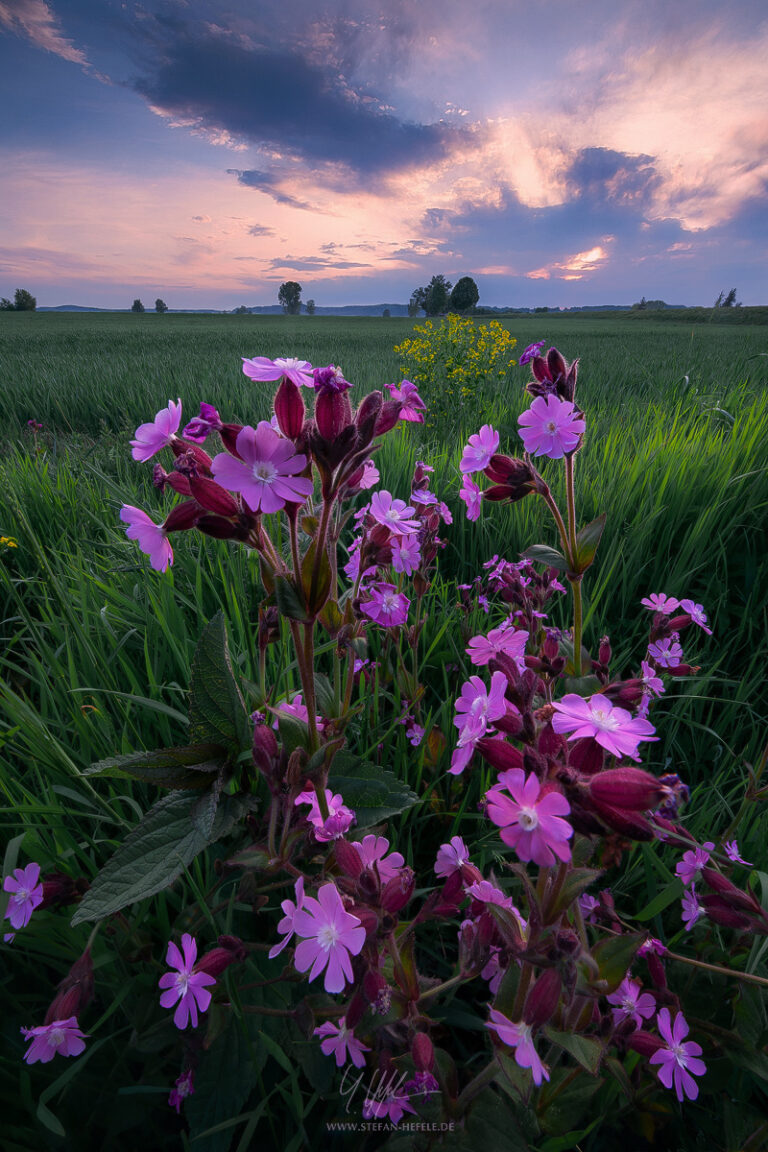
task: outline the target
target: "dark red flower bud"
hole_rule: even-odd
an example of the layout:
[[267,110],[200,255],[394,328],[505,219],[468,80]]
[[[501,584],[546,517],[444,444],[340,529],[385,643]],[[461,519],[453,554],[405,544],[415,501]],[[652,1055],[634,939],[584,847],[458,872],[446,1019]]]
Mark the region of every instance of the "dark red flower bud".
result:
[[345,1025],[348,1030],[353,1030],[360,1021],[365,1012],[367,1007],[367,1002],[362,992],[359,988],[353,995],[345,1014]]
[[184,441],[178,438],[173,438],[169,444],[175,457],[186,455],[194,457],[195,462],[205,471],[210,471],[212,461],[210,456],[201,448],[198,445]]
[[362,982],[362,992],[370,1004],[375,1005],[381,996],[383,992],[388,991],[389,987],[385,979],[379,971],[374,969],[370,969],[365,972]]
[[375,436],[382,435],[390,431],[399,422],[402,403],[396,400],[383,401],[383,403],[375,424]]
[[217,539],[242,539],[240,526],[227,519],[218,516],[214,514],[202,514],[197,523],[197,528],[205,534]]
[[230,493],[213,480],[205,477],[189,478],[188,482],[192,497],[206,510],[224,517],[233,517],[238,515],[240,510],[236,501]]
[[555,968],[549,968],[541,972],[526,998],[523,1013],[524,1022],[533,1027],[538,1027],[548,1022],[554,1014],[558,1005],[562,988],[561,976]]
[[193,971],[206,973],[217,978],[233,963],[241,963],[247,959],[248,953],[242,941],[237,936],[223,935],[218,938],[217,947],[204,954],[195,965]]
[[754,896],[747,893],[738,888],[725,876],[713,868],[705,867],[700,874],[708,886],[726,901],[730,907],[750,912],[760,916],[762,912],[761,906]]
[[567,365],[565,360],[561,353],[554,347],[549,349],[547,356],[547,362],[550,378],[553,382],[557,383],[560,378],[564,378],[567,373]]
[[609,665],[612,655],[612,651],[609,638],[605,635],[600,641],[598,652],[598,659],[600,664],[606,667]]
[[613,702],[625,707],[632,707],[640,701],[645,692],[645,686],[640,678],[633,678],[625,681],[616,681],[608,684],[602,689],[602,693]]
[[727,898],[717,894],[713,895],[707,894],[701,898],[700,902],[710,920],[722,926],[738,930],[745,930],[749,929],[753,932],[766,932],[765,927],[761,927],[754,918],[742,912],[735,910]]
[[42,878],[43,898],[39,906],[41,910],[53,907],[63,906],[75,902],[80,894],[77,883],[68,875],[56,872]]
[[338,838],[334,843],[334,853],[336,861],[342,873],[356,880],[360,877],[363,870],[363,863],[358,849],[351,843],[342,838]]
[[334,441],[352,421],[352,409],[348,398],[345,392],[332,389],[323,389],[316,396],[314,417],[317,428],[321,436],[327,441]]
[[92,958],[90,948],[86,948],[85,952],[76,960],[69,972],[59,984],[56,996],[48,1009],[44,1021],[45,1025],[57,1020],[65,1020],[72,1016],[78,1016],[93,998],[94,975]]
[[654,952],[648,952],[645,957],[651,979],[655,987],[659,989],[667,989],[666,971],[662,959]]
[[418,1032],[413,1039],[411,1049],[411,1053],[416,1070],[420,1072],[431,1072],[434,1066],[434,1048],[431,1040],[427,1034],[423,1032]]
[[283,435],[293,441],[300,433],[304,424],[305,416],[305,405],[299,387],[287,377],[283,377],[274,399],[274,410],[278,426]]
[[594,810],[608,826],[629,839],[640,841],[650,841],[655,839],[655,833],[649,822],[638,813],[619,809],[599,802],[593,798]]
[[590,775],[600,772],[603,767],[605,753],[601,746],[591,737],[577,740],[569,746],[568,761],[570,767],[586,775]]
[[268,778],[272,776],[279,753],[279,746],[273,729],[268,724],[256,724],[254,728],[252,753],[255,766]]
[[375,936],[379,927],[379,919],[375,911],[367,906],[351,902],[345,901],[345,910],[359,919],[366,932],[366,937],[370,938]]
[[506,709],[505,714],[494,721],[495,727],[507,734],[513,736],[519,735],[522,731],[524,726],[522,717],[517,707],[513,704],[506,702]]
[[355,422],[358,433],[360,447],[370,444],[375,435],[377,422],[384,403],[383,396],[380,391],[374,391],[363,398],[355,414]]
[[589,783],[589,791],[593,799],[601,804],[623,811],[634,812],[643,812],[657,806],[667,791],[655,777],[641,769],[632,767],[620,767],[601,772],[591,777]]
[[228,423],[224,423],[219,431],[219,434],[226,450],[238,459],[242,459],[239,454],[236,448],[236,443],[237,437],[242,430],[243,425]]
[[542,356],[535,356],[531,362],[531,369],[536,380],[542,383],[551,383],[552,377],[548,366],[548,362],[546,358]]
[[163,529],[166,534],[175,531],[188,530],[196,526],[201,514],[199,505],[193,499],[179,504],[172,508],[163,525]]
[[522,768],[524,763],[522,751],[505,741],[488,737],[483,737],[476,744],[477,749],[488,763],[499,772],[514,768]]
[[415,886],[415,874],[411,868],[406,866],[386,884],[381,896],[381,902],[384,909],[391,913],[396,914],[408,903],[412,896]]
[[648,1060],[653,1055],[661,1048],[665,1046],[663,1040],[659,1037],[643,1030],[637,1029],[627,1040],[627,1047],[637,1052]]

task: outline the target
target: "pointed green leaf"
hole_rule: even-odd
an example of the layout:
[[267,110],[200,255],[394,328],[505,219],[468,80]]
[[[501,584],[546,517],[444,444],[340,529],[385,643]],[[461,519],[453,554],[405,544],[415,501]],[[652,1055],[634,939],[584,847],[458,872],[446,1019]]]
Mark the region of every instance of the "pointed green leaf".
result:
[[274,583],[274,593],[278,609],[283,616],[302,622],[308,619],[306,607],[301,593],[292,580],[285,576],[275,576]]
[[681,880],[677,877],[667,885],[645,907],[629,918],[641,921],[651,920],[676,900],[680,899],[685,889]]
[[632,933],[620,936],[608,937],[598,942],[592,949],[592,955],[599,968],[600,979],[606,981],[608,986],[605,991],[612,994],[626,975],[638,949],[646,937],[646,933]]
[[209,844],[226,834],[247,809],[248,804],[243,798],[227,796],[217,809],[209,837],[202,835],[192,822],[192,810],[196,802],[187,793],[174,791],[157,801],[97,875],[74,914],[72,924],[101,919],[160,891],[174,881],[185,867]]
[[340,792],[345,803],[355,811],[358,828],[368,827],[413,805],[418,801],[418,796],[414,793],[390,771],[347,752],[339,752],[334,759],[327,786],[335,793]]
[[576,569],[580,574],[587,570],[593,561],[606,523],[607,514],[603,513],[596,519],[585,526],[577,533],[576,542]]
[[567,874],[554,902],[547,907],[545,923],[550,924],[565,910],[602,874],[601,870],[586,868],[571,868]]
[[332,576],[327,552],[324,547],[315,575],[314,571],[316,564],[316,541],[313,540],[303,558],[301,566],[301,584],[309,614],[313,617],[317,615],[327,601],[330,592]]
[[559,1032],[549,1027],[544,1027],[543,1032],[550,1041],[566,1051],[588,1072],[592,1075],[597,1075],[604,1052],[603,1045],[596,1039],[569,1032]]
[[533,561],[543,563],[562,572],[566,572],[569,568],[569,562],[563,554],[557,550],[546,545],[537,544],[529,547],[521,553],[522,557]]
[[250,744],[251,736],[250,723],[243,699],[233,673],[228,647],[224,613],[219,611],[208,624],[201,635],[193,657],[189,704],[190,743],[219,743],[235,754]]
[[83,774],[87,776],[100,776],[112,778],[130,778],[173,789],[200,789],[210,787],[212,773],[219,771],[226,758],[226,751],[221,745],[208,743],[174,747],[133,753],[104,759],[93,764]]

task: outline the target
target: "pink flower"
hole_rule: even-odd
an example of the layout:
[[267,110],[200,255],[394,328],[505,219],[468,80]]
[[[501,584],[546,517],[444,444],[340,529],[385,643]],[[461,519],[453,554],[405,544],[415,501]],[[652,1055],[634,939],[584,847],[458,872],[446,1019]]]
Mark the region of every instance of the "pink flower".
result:
[[703,631],[708,635],[712,635],[712,631],[707,625],[707,617],[701,604],[697,604],[689,599],[685,599],[680,602],[680,606]]
[[210,1005],[211,994],[206,987],[216,983],[215,978],[206,972],[194,972],[194,967],[197,957],[197,946],[193,937],[186,932],[182,937],[183,956],[174,942],[170,941],[167,948],[166,964],[178,971],[165,973],[159,980],[159,987],[167,990],[160,996],[160,1005],[165,1008],[169,1008],[179,1001],[174,1015],[174,1023],[178,1029],[185,1029],[190,1021],[195,1028],[198,1023],[198,1009],[204,1013]]
[[653,593],[648,597],[642,599],[640,603],[650,610],[667,615],[671,614],[675,609],[679,607],[680,602],[674,597],[669,597],[664,593]]
[[570,812],[570,804],[560,792],[552,791],[541,795],[541,784],[533,772],[526,778],[523,769],[515,768],[500,773],[497,784],[486,793],[487,815],[501,830],[501,839],[515,850],[519,858],[524,862],[531,861],[541,866],[551,866],[557,859],[568,861],[571,857],[571,850],[567,842],[573,834],[573,829],[567,821],[561,818]]
[[659,1011],[657,1019],[658,1029],[667,1046],[659,1049],[650,1057],[650,1063],[658,1066],[658,1078],[666,1088],[672,1088],[673,1083],[678,1100],[682,1103],[686,1097],[695,1101],[698,1095],[698,1087],[691,1074],[702,1077],[706,1072],[706,1064],[699,1058],[702,1052],[700,1044],[691,1041],[682,1043],[689,1032],[689,1028],[682,1013],[678,1012],[672,1025],[669,1008],[665,1007]]
[[491,904],[504,908],[513,913],[518,922],[521,932],[525,932],[527,928],[527,923],[514,903],[512,897],[506,896],[502,890],[486,880],[480,880],[466,887],[465,891],[467,895],[483,904]]
[[200,403],[200,416],[192,419],[185,427],[182,434],[184,439],[200,444],[204,443],[210,433],[222,429],[222,422],[220,416],[215,407],[205,402]]
[[467,475],[463,475],[462,483],[459,493],[459,497],[467,506],[467,519],[470,521],[475,521],[479,518],[483,497],[483,493],[479,486]]
[[641,678],[644,686],[648,693],[655,695],[663,694],[665,690],[664,684],[660,677],[657,676],[655,670],[647,661],[643,660],[641,664],[642,673]]
[[559,459],[576,448],[586,426],[585,421],[571,401],[561,400],[552,394],[546,397],[538,396],[527,410],[518,418],[519,430],[526,452],[536,456],[546,456],[552,459]]
[[171,1092],[168,1099],[169,1106],[174,1107],[179,1115],[183,1101],[189,1096],[194,1094],[194,1074],[192,1068],[186,1068],[177,1079]]
[[415,509],[400,499],[394,499],[387,490],[372,494],[370,509],[370,514],[377,522],[382,524],[397,535],[408,535],[417,531],[419,527],[419,521],[413,518],[415,514]]
[[726,855],[732,862],[744,865],[750,867],[754,865],[741,858],[739,851],[738,842],[734,840],[723,842],[723,849]]
[[608,1003],[612,1005],[612,1011],[614,1026],[628,1019],[632,1019],[638,1027],[642,1027],[643,1021],[651,1018],[656,1010],[656,1000],[650,993],[641,993],[641,983],[626,976],[615,992],[607,996]]
[[666,954],[668,950],[664,944],[656,938],[651,937],[647,937],[645,941],[639,947],[637,953],[637,957],[644,957],[650,954],[654,954],[658,956],[662,956]]
[[365,461],[363,468],[363,474],[357,485],[359,489],[366,490],[375,486],[380,481],[380,474],[372,459]]
[[141,551],[150,557],[151,568],[164,573],[169,565],[173,563],[173,550],[162,526],[157,524],[144,512],[135,506],[123,505],[119,518],[128,525],[126,532],[127,537],[138,542]]
[[371,1050],[355,1038],[352,1030],[347,1030],[345,1017],[341,1017],[338,1022],[338,1026],[329,1021],[314,1030],[313,1035],[325,1037],[321,1043],[321,1051],[327,1056],[333,1054],[336,1060],[336,1066],[341,1067],[349,1058],[355,1067],[360,1068],[365,1066],[364,1052]]
[[386,883],[397,875],[404,864],[404,857],[398,852],[392,852],[386,857],[389,847],[389,842],[385,837],[368,834],[360,841],[354,841],[353,844],[359,854],[364,867],[377,871],[382,884]]
[[406,1112],[416,1115],[415,1111],[409,1102],[404,1086],[398,1086],[388,1093],[384,1099],[379,1100],[374,1097],[367,1097],[363,1103],[362,1114],[364,1119],[369,1120],[375,1119],[382,1120],[386,1118],[395,1127]]
[[501,982],[506,971],[506,968],[502,966],[500,959],[500,948],[492,945],[491,947],[489,960],[480,973],[482,979],[488,981],[490,993],[495,996],[499,989]]
[[459,468],[462,473],[473,473],[484,470],[498,449],[500,441],[499,433],[494,430],[489,424],[484,424],[478,433],[470,436],[468,444],[464,449]]
[[18,868],[14,869],[13,874],[6,877],[3,884],[4,891],[11,893],[4,917],[10,920],[11,926],[17,930],[27,926],[35,909],[39,906],[43,899],[43,885],[39,883],[40,867],[37,863],[31,862],[24,869]]
[[553,730],[559,734],[569,733],[569,741],[591,736],[602,747],[615,756],[625,756],[639,761],[637,749],[639,742],[657,740],[654,727],[649,721],[641,718],[633,718],[627,710],[613,705],[604,695],[598,693],[586,700],[572,693],[564,696],[562,700],[553,704],[556,713],[552,720]]
[[494,1031],[503,1043],[515,1049],[515,1061],[519,1067],[531,1069],[534,1083],[537,1087],[545,1080],[549,1081],[549,1074],[535,1050],[532,1037],[532,1028],[522,1022],[515,1024],[498,1010],[490,1008],[490,1020],[485,1026]]
[[463,864],[469,862],[469,852],[462,838],[454,835],[449,842],[441,845],[437,854],[434,870],[437,876],[445,878],[460,870]]
[[85,1049],[85,1035],[79,1028],[77,1019],[74,1015],[65,1020],[57,1020],[45,1025],[30,1029],[22,1028],[21,1032],[26,1040],[32,1040],[25,1054],[24,1059],[29,1065],[36,1062],[47,1063],[57,1054],[67,1057],[80,1055]]
[[243,357],[243,371],[245,375],[254,380],[262,382],[273,381],[285,377],[298,386],[314,387],[313,369],[309,362],[293,358],[284,359],[279,357],[273,360],[266,357],[256,357],[249,359]]
[[350,956],[359,954],[365,942],[365,931],[358,918],[346,912],[340,896],[334,884],[329,882],[319,889],[317,899],[306,897],[302,909],[295,914],[293,921],[295,934],[303,938],[295,949],[294,964],[299,973],[311,968],[309,978],[310,982],[325,970],[324,986],[327,992],[336,993],[343,991],[347,980],[351,982],[353,978]]
[[395,585],[386,583],[379,583],[368,588],[370,599],[360,605],[360,611],[376,623],[386,627],[399,627],[406,624],[410,602],[404,594],[398,593]]
[[281,902],[281,907],[284,914],[283,919],[278,923],[277,931],[285,935],[281,941],[270,949],[268,956],[271,960],[278,955],[287,945],[293,937],[295,931],[294,924],[294,918],[297,912],[303,907],[304,897],[304,878],[300,875],[295,884],[296,903],[288,899]]
[[456,715],[453,722],[461,731],[469,721],[483,720],[486,729],[489,723],[505,715],[507,707],[505,696],[507,685],[507,678],[502,672],[496,671],[492,674],[490,691],[479,676],[472,675],[463,685],[461,693],[455,704]]
[[392,558],[392,566],[395,572],[411,575],[418,569],[421,562],[421,553],[418,538],[415,534],[404,536],[396,536],[391,540]]
[[438,511],[444,523],[449,526],[453,523],[453,519],[451,511],[444,502],[440,501],[438,504]]
[[686,931],[690,931],[699,918],[704,914],[704,908],[699,902],[695,890],[695,884],[691,884],[690,889],[685,892],[682,897],[682,917]]
[[596,918],[595,913],[600,906],[600,901],[588,893],[583,893],[578,899],[578,903],[585,923],[596,923]]
[[182,407],[180,398],[176,403],[170,400],[167,408],[160,410],[156,415],[153,422],[140,425],[135,432],[136,439],[131,441],[133,460],[140,462],[145,462],[173,440],[180,424]]
[[671,668],[676,667],[682,662],[683,652],[681,645],[675,640],[671,638],[665,638],[648,645],[648,654],[659,666]]
[[527,631],[505,625],[498,628],[493,629],[485,636],[479,635],[470,639],[466,651],[470,658],[473,665],[479,666],[487,665],[499,652],[512,657],[520,673],[525,672],[524,654],[529,635]]
[[247,425],[238,433],[235,444],[241,460],[222,452],[213,459],[211,470],[219,484],[228,490],[241,493],[252,510],[270,513],[282,509],[287,501],[301,503],[313,490],[312,479],[296,475],[306,468],[307,460],[305,454],[296,454],[292,441],[280,437],[267,421],[260,421],[256,429]]
[[424,418],[423,413],[426,409],[426,405],[418,394],[417,385],[407,380],[403,380],[399,388],[394,384],[386,384],[385,387],[389,390],[391,399],[401,401],[402,405],[399,419],[412,422],[423,422]]
[[342,797],[339,793],[335,795],[327,788],[325,794],[328,810],[328,817],[324,818],[320,810],[317,795],[314,790],[305,791],[296,797],[294,804],[310,804],[311,808],[306,817],[314,827],[314,834],[316,839],[321,842],[327,842],[343,835],[355,820],[354,812],[343,804]]
[[521,355],[518,362],[520,366],[523,366],[541,354],[546,342],[544,339],[528,346]]
[[714,842],[705,842],[702,847],[697,847],[684,853],[681,861],[677,863],[675,871],[677,876],[681,879],[686,887],[699,878],[700,870],[706,865],[710,858],[710,851],[714,849]]
[[413,747],[418,747],[421,743],[425,733],[425,729],[412,720],[406,724],[406,735],[409,742]]
[[480,715],[475,717],[469,717],[460,729],[457,745],[452,755],[451,764],[448,770],[450,774],[458,775],[465,769],[474,755],[476,744],[486,733],[487,725],[485,717]]

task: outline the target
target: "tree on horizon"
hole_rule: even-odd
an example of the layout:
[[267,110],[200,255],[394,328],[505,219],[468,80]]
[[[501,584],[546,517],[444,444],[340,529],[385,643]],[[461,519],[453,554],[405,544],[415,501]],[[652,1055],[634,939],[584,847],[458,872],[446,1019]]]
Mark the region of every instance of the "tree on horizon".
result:
[[133,303],[130,310],[134,313],[145,313],[145,308],[143,304],[140,299],[136,298]]
[[278,292],[278,301],[282,306],[285,313],[291,315],[296,315],[300,312],[302,287],[299,283],[292,281],[288,281],[281,285]]
[[35,297],[25,289],[16,289],[13,302],[6,298],[0,299],[0,310],[27,311],[35,311],[37,306],[37,302]]

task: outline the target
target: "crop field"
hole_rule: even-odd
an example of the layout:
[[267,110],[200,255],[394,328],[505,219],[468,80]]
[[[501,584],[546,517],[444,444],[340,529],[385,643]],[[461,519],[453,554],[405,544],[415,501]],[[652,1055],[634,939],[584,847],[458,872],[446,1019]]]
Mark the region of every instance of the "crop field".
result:
[[[260,668],[256,621],[264,594],[257,562],[229,543],[191,533],[174,536],[174,568],[160,576],[127,538],[118,514],[123,504],[135,505],[159,520],[172,500],[152,487],[152,467],[133,462],[128,444],[137,426],[180,397],[188,421],[206,400],[228,421],[246,424],[269,418],[273,389],[244,377],[240,357],[300,357],[317,366],[337,363],[354,386],[353,399],[403,378],[395,348],[422,322],[396,319],[172,315],[0,314],[0,372],[3,400],[0,463],[0,852],[24,845],[24,856],[92,876],[155,797],[147,785],[82,776],[90,764],[111,756],[179,742],[193,650],[205,624],[223,607],[235,666],[245,685],[274,684],[282,691],[298,687],[297,670],[278,643]],[[741,804],[746,783],[766,744],[765,672],[768,652],[768,326],[684,325],[634,318],[593,321],[544,315],[501,322],[516,340],[515,358],[535,339],[556,345],[568,360],[579,357],[579,402],[588,414],[585,446],[576,459],[582,524],[607,512],[607,527],[585,583],[584,639],[591,652],[609,634],[616,671],[628,676],[642,656],[649,622],[640,598],[659,591],[703,604],[714,634],[691,637],[692,676],[675,680],[652,714],[659,738],[643,755],[651,773],[678,773],[692,788],[687,824],[702,835],[738,826],[740,850],[768,874],[767,822],[758,804]],[[356,740],[369,756],[396,769],[426,803],[398,818],[398,847],[408,861],[427,857],[464,822],[475,820],[487,767],[463,777],[446,776],[455,734],[452,721],[457,686],[474,671],[464,653],[467,639],[486,627],[480,607],[464,612],[458,585],[471,583],[495,554],[514,561],[531,542],[555,543],[542,500],[486,508],[473,524],[458,497],[462,448],[483,423],[500,431],[502,453],[521,454],[516,419],[526,406],[528,371],[516,366],[491,387],[474,389],[471,377],[438,428],[401,423],[375,456],[383,487],[407,502],[416,460],[432,465],[431,488],[454,514],[425,603],[421,650],[422,718],[428,738],[412,749],[398,720],[405,704],[385,676],[391,653],[386,641],[372,640],[370,655],[381,664],[381,689],[361,696]],[[12,979],[0,987],[4,1053],[0,1059],[0,1100],[15,1147],[23,1148],[26,1122],[59,1141],[77,1114],[77,1097],[55,1077],[76,1075],[74,1060],[50,1072],[49,1112],[30,1098],[28,1070],[19,1070],[19,1027],[32,1018],[37,988],[25,962],[57,970],[72,953],[66,915],[27,932],[24,956],[7,956]],[[144,1080],[143,1091],[110,1098],[97,1059],[77,1072],[78,1091],[92,1098],[106,1146],[119,1147],[139,1106],[162,1130],[163,1090]],[[613,889],[645,904],[673,874],[638,844]],[[93,1032],[114,1013],[127,1042],[132,1030],[119,998],[101,1004]],[[162,896],[152,912],[167,935],[174,916],[172,898]],[[130,1077],[132,1056],[111,1047],[112,1075]],[[206,865],[196,864],[183,881],[188,897],[204,886]],[[551,460],[542,469],[559,499],[563,483]],[[227,1118],[206,1113],[195,1121],[200,1132]],[[208,1152],[227,1148],[212,1137],[190,1146]],[[564,607],[556,605],[551,624],[568,627]],[[138,956],[146,926],[140,917],[134,924]],[[477,863],[494,861],[488,837]],[[263,1146],[285,1139],[278,1125]],[[117,988],[119,972],[104,975]]]

